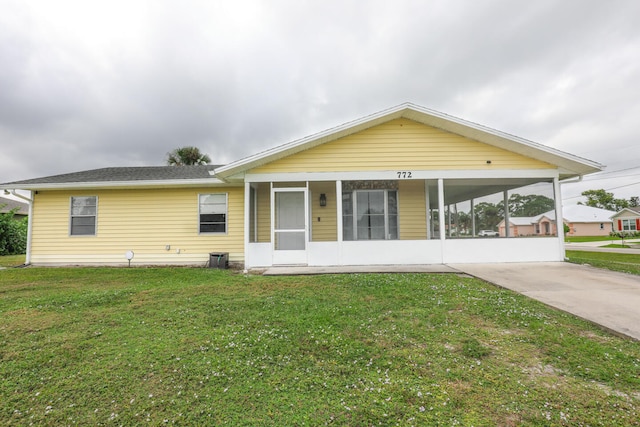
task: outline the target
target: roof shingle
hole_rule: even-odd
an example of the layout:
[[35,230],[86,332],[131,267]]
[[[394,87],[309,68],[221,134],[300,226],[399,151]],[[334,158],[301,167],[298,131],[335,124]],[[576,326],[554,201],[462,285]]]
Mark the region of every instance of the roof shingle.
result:
[[220,166],[218,165],[196,165],[192,166],[162,166],[140,167],[111,167],[77,172],[12,182],[2,184],[2,186],[14,186],[26,185],[31,186],[41,184],[67,184],[71,183],[106,182],[156,181],[201,179],[210,178],[214,178],[209,172]]

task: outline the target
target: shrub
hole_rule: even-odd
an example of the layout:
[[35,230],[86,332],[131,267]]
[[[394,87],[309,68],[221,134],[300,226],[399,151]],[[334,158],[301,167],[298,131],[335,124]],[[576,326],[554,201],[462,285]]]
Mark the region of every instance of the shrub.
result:
[[19,220],[14,219],[15,209],[6,213],[0,213],[0,255],[9,255],[24,254],[26,251],[28,220],[27,218]]

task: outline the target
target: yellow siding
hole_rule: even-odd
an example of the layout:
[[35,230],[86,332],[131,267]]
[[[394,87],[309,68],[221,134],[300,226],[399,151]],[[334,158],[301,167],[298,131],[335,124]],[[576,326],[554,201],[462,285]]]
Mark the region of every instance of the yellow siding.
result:
[[[33,222],[32,263],[60,263],[64,264],[85,263],[104,263],[109,264],[126,262],[124,255],[126,251],[133,250],[135,254],[132,264],[205,264],[210,252],[229,252],[231,261],[244,261],[243,223],[244,209],[243,188],[232,188],[158,189],[134,190],[64,191],[40,191],[35,197]],[[198,194],[228,193],[227,234],[199,234]],[[69,236],[69,209],[71,196],[98,196],[97,236]]]
[[[552,165],[431,127],[406,119],[397,119],[347,137],[318,146],[254,169],[253,173],[348,171],[393,170],[427,170],[496,169],[553,169]],[[486,163],[487,159],[493,161],[489,167]]]
[[[310,182],[311,214],[311,241],[316,242],[337,241],[337,216],[336,211],[337,207],[336,194],[336,186],[335,182]],[[327,203],[326,207],[320,207],[319,202],[320,194],[325,193],[327,198]]]
[[271,211],[270,198],[270,185],[267,183],[260,183],[256,192],[257,202],[257,213],[258,237],[257,241],[263,243],[271,241],[271,224],[270,215]]
[[416,181],[407,180],[399,181],[399,192],[398,196],[399,206],[399,216],[400,240],[421,240],[426,239],[427,234],[426,227],[426,205],[424,181],[420,180]]

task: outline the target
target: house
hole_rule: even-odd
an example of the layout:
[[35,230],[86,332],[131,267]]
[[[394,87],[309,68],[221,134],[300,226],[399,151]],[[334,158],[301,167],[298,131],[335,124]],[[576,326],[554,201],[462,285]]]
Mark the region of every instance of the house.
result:
[[[570,230],[565,234],[568,236],[608,236],[613,229],[611,217],[614,212],[603,209],[582,205],[570,205],[562,207],[563,219],[563,223],[567,225]],[[509,217],[511,236],[535,236],[557,234],[556,218],[555,211],[552,210],[536,216],[530,217]],[[505,237],[505,223],[503,219],[498,226],[500,235]]]
[[537,239],[502,238],[477,238],[476,223],[470,224],[470,233],[452,233],[445,212],[471,211],[484,197],[508,198],[508,191],[535,184],[547,187],[554,196],[556,211],[561,211],[560,181],[602,170],[600,164],[530,141],[413,104],[404,104],[221,166],[122,167],[92,170],[2,184],[0,188],[30,190],[33,203],[29,237],[28,262],[37,265],[126,265],[126,254],[133,257],[132,264],[206,265],[212,253],[228,253],[230,263],[252,268],[280,265],[306,265],[313,266],[540,261],[564,260],[563,236],[551,235]]
[[14,210],[14,219],[20,220],[28,216],[29,204],[25,203],[12,199],[0,197],[0,213],[7,213]]
[[632,233],[640,231],[640,207],[628,207],[630,208],[625,208],[611,216],[615,232],[628,232]]

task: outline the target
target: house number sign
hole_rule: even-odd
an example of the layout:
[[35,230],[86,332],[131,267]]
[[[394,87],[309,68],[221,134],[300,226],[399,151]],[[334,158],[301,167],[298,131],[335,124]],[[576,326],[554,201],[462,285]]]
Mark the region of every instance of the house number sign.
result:
[[412,172],[410,171],[399,171],[395,173],[397,173],[397,177],[400,179],[411,179],[412,177]]

